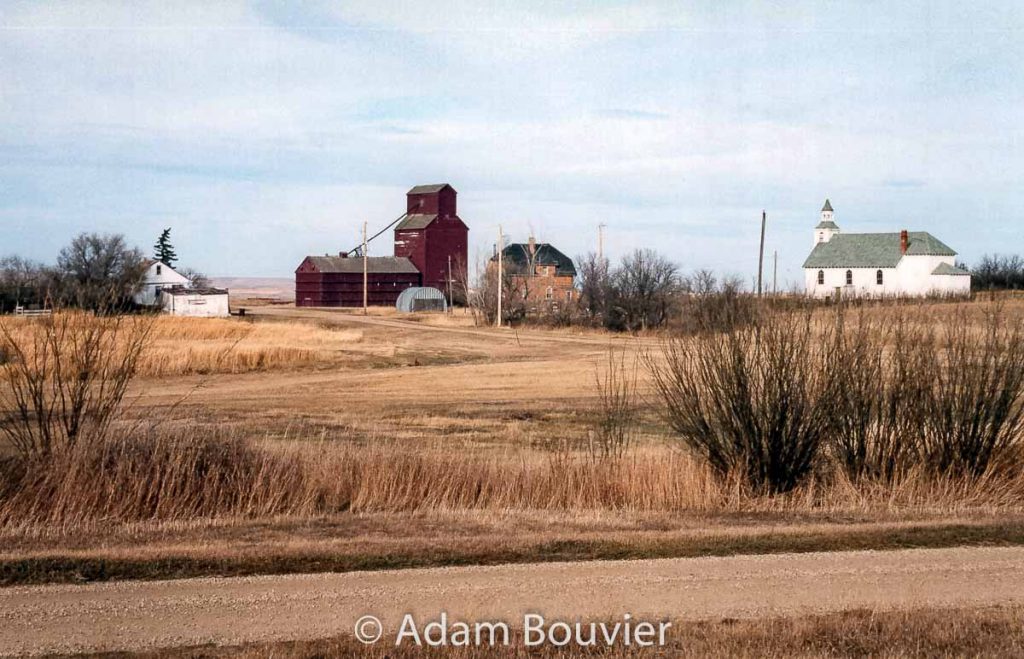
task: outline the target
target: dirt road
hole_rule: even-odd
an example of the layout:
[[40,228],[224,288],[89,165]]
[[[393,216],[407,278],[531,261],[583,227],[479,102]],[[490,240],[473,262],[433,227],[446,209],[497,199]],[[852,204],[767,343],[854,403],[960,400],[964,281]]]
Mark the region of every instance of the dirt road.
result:
[[154,582],[129,582],[76,586],[50,586],[0,589],[0,655],[165,647],[206,643],[229,644],[331,636],[350,632],[357,618],[370,613],[384,621],[386,643],[406,612],[425,622],[447,612],[449,621],[506,621],[513,626],[527,613],[540,613],[548,619],[615,620],[628,611],[635,619],[705,619],[826,612],[859,607],[885,608],[1024,603],[1024,547],[826,553],[639,561],[572,563]]

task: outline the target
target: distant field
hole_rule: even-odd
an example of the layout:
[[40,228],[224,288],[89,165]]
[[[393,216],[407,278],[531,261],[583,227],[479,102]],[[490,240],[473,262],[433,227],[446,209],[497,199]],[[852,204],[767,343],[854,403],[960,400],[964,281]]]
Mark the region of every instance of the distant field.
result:
[[232,298],[240,299],[263,299],[285,301],[294,301],[294,280],[290,278],[258,277],[212,277],[211,282],[215,287],[229,289]]

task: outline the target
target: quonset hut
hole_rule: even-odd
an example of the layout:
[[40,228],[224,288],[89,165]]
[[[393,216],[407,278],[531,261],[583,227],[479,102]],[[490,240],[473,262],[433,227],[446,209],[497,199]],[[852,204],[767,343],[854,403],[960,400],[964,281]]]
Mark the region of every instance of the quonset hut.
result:
[[[468,228],[456,214],[456,191],[448,184],[414,186],[407,194],[407,211],[394,222],[394,256],[367,258],[368,304],[375,306],[394,306],[401,292],[410,287],[428,286],[447,291],[448,279],[466,267],[468,260]],[[307,256],[295,271],[296,306],[359,307],[363,302],[363,259],[352,252],[342,252],[336,256]]]

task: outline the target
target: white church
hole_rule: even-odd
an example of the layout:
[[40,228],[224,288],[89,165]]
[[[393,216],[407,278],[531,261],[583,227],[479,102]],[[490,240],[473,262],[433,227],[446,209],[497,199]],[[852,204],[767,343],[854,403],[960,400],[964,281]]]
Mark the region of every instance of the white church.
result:
[[927,232],[902,231],[890,233],[842,233],[834,220],[831,202],[826,199],[819,222],[814,231],[814,247],[804,264],[805,288],[808,295],[818,298],[837,297],[898,297],[936,295],[965,296],[970,295],[971,275],[955,265],[956,252]]

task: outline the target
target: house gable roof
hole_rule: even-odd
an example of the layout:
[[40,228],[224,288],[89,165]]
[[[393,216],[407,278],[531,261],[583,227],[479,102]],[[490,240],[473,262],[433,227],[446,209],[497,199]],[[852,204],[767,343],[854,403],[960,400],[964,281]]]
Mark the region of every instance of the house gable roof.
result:
[[[836,234],[830,241],[817,244],[802,267],[809,268],[864,267],[887,268],[896,267],[903,256],[900,243],[900,233],[885,233]],[[955,256],[956,252],[927,232],[910,232],[907,256]]]
[[[533,260],[534,265],[556,265],[556,275],[576,277],[576,269],[571,259],[549,244],[539,242],[536,246],[536,254]],[[505,247],[503,251],[503,258],[521,267],[527,266],[530,262],[529,253],[529,245],[525,243],[513,243]]]
[[[363,259],[359,257],[321,256],[309,256],[306,260],[313,264],[317,271],[321,273],[338,273],[359,274],[363,273]],[[405,257],[369,257],[366,264],[368,274],[419,274],[418,270],[411,260]]]

